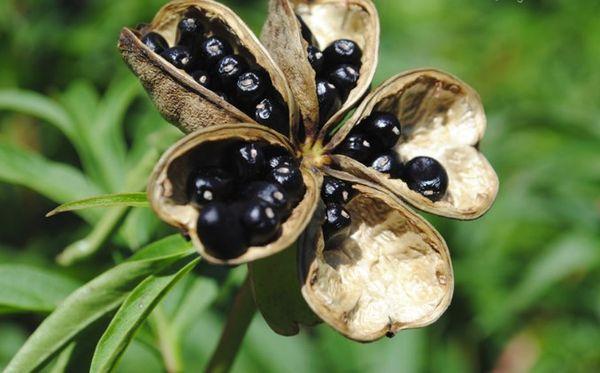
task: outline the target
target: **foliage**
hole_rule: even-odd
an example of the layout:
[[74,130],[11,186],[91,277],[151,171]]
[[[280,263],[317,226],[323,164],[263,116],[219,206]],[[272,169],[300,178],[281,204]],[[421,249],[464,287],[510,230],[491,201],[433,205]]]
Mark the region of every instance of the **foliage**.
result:
[[[48,0],[0,2],[0,39],[4,47],[0,61],[0,258],[0,369],[23,371],[42,366],[54,371],[105,371],[113,367],[119,371],[200,371],[210,359],[233,296],[245,276],[245,268],[223,269],[196,262],[184,240],[176,237],[145,208],[135,208],[118,193],[143,192],[147,175],[162,151],[180,136],[156,112],[118,56],[115,45],[120,27],[149,20],[164,1]],[[600,364],[600,217],[600,72],[596,66],[600,56],[600,3],[557,0],[441,1],[376,1],[382,21],[382,46],[376,82],[407,69],[431,66],[454,73],[480,91],[488,116],[488,131],[481,146],[500,176],[501,190],[494,207],[485,217],[473,222],[457,222],[431,217],[451,248],[456,278],[455,297],[449,310],[434,326],[403,332],[392,339],[361,346],[344,338],[322,325],[291,338],[275,335],[261,318],[255,316],[234,366],[234,371],[438,371],[461,372],[524,367],[536,371],[594,371]],[[258,32],[266,10],[266,0],[226,1]],[[58,205],[75,201],[111,208],[78,209],[49,218],[43,216]],[[145,204],[138,193],[132,197],[135,207]],[[104,199],[84,200],[101,194]]]

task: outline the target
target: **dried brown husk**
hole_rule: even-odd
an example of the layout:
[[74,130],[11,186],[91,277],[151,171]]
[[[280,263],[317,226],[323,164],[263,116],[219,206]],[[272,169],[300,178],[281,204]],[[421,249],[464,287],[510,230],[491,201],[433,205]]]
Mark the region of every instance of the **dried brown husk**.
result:
[[386,336],[390,337],[400,330],[428,325],[438,319],[449,305],[453,291],[453,274],[448,249],[443,239],[435,229],[396,198],[385,192],[364,184],[356,178],[340,173],[330,172],[334,176],[357,182],[353,186],[357,193],[345,207],[353,219],[348,238],[334,245],[325,245],[319,222],[314,220],[300,240],[302,253],[299,264],[302,276],[302,292],[307,302],[316,314],[341,333],[354,340],[368,342]]
[[323,49],[335,40],[343,38],[355,41],[360,47],[363,53],[360,77],[356,87],[352,90],[340,110],[333,115],[323,126],[323,131],[327,131],[342,119],[347,111],[356,105],[368,90],[374,75],[378,59],[379,37],[380,26],[377,12],[372,2],[368,0],[323,0],[305,1],[271,0],[269,17],[263,29],[261,39],[282,69],[295,96],[302,115],[305,132],[308,141],[314,140],[319,130],[318,116],[319,108],[316,93],[315,73],[308,60],[306,49],[308,45],[302,38],[300,25],[295,14],[299,15],[312,31],[319,48]]
[[232,10],[221,4],[208,0],[171,1],[157,13],[151,24],[135,29],[124,28],[121,33],[118,47],[125,61],[140,80],[162,115],[170,122],[187,133],[209,126],[243,122],[248,123],[255,123],[255,121],[233,105],[224,100],[212,91],[195,82],[187,73],[174,67],[161,57],[150,50],[140,41],[140,37],[148,32],[154,31],[162,35],[171,46],[175,44],[177,37],[177,24],[185,12],[192,8],[206,21],[207,29],[228,40],[239,54],[265,69],[269,75],[275,88],[281,95],[289,110],[289,124],[295,126],[299,116],[296,104],[282,72],[249,28]]
[[499,183],[497,175],[485,157],[478,149],[479,143],[485,133],[486,121],[485,114],[478,94],[470,87],[451,75],[435,70],[418,70],[390,78],[367,97],[340,131],[336,133],[326,146],[324,151],[336,153],[334,148],[342,142],[352,128],[374,111],[385,111],[394,113],[399,119],[402,126],[402,137],[394,149],[404,163],[417,156],[429,156],[439,161],[447,171],[449,179],[448,191],[441,200],[434,202],[417,192],[410,190],[405,182],[399,179],[392,179],[350,158],[340,155],[333,155],[332,160],[339,168],[359,177],[378,183],[419,209],[439,215],[460,219],[473,219],[482,215],[491,207],[498,191]]
[[198,209],[188,202],[186,191],[186,183],[190,173],[197,165],[197,160],[219,160],[218,150],[227,144],[237,140],[252,141],[260,141],[285,148],[294,155],[294,151],[288,140],[277,132],[258,125],[241,123],[220,127],[205,128],[188,135],[171,147],[161,158],[155,168],[149,181],[147,193],[152,208],[162,220],[180,229],[191,237],[193,243],[201,255],[211,263],[234,265],[244,263],[274,254],[293,244],[309,222],[317,205],[322,176],[309,167],[302,165],[301,169],[306,187],[305,195],[292,212],[291,216],[283,223],[281,236],[270,244],[260,247],[249,247],[247,251],[239,257],[231,259],[222,259],[216,257],[206,250],[199,238],[196,229],[196,222],[199,214]]

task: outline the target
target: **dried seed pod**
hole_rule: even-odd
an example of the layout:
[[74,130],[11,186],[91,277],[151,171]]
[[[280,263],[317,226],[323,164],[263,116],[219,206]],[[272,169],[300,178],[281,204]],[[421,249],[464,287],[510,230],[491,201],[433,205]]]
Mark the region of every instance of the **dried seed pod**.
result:
[[216,92],[210,90],[198,83],[189,75],[171,65],[140,41],[143,36],[151,32],[159,34],[172,46],[176,43],[178,36],[178,23],[187,14],[193,13],[195,18],[201,22],[204,29],[230,43],[233,47],[235,52],[267,72],[276,91],[280,94],[288,109],[289,126],[298,121],[298,110],[294,99],[282,72],[252,32],[236,14],[225,6],[211,0],[185,0],[171,2],[163,7],[157,14],[152,22],[135,30],[127,28],[122,30],[118,46],[125,61],[142,83],[162,115],[184,132],[189,133],[199,128],[230,123],[256,123],[253,119],[231,103],[226,101]]
[[217,126],[203,129],[190,134],[171,147],[162,157],[156,166],[148,184],[148,197],[153,209],[162,220],[180,229],[190,236],[199,253],[210,262],[220,264],[240,264],[271,255],[284,249],[296,241],[312,217],[318,201],[322,175],[301,164],[301,171],[306,190],[302,198],[282,224],[281,234],[275,241],[260,247],[251,246],[237,257],[231,258],[222,258],[208,250],[198,236],[196,224],[199,214],[198,206],[188,198],[186,185],[190,175],[202,162],[201,167],[222,167],[222,152],[227,151],[235,141],[256,141],[283,148],[294,155],[294,151],[288,140],[277,132],[252,124],[234,124],[222,127]]
[[[313,221],[300,240],[303,252],[300,260],[302,292],[307,302],[316,314],[347,337],[358,341],[369,342],[385,336],[391,337],[399,330],[428,325],[436,320],[449,305],[453,290],[453,274],[448,249],[443,239],[435,229],[396,198],[369,185],[353,184],[356,194],[345,206],[352,219],[350,232],[345,240],[335,240],[333,246],[328,242],[326,247],[318,222]],[[356,182],[360,180],[336,172],[335,177],[345,177]]]
[[478,145],[484,134],[486,123],[485,115],[478,95],[472,88],[454,77],[443,72],[432,70],[419,70],[394,77],[385,82],[367,97],[340,131],[336,133],[325,147],[325,151],[333,151],[349,134],[352,128],[373,112],[388,112],[396,115],[402,127],[402,136],[393,149],[398,155],[401,161],[405,163],[418,156],[429,156],[440,162],[447,172],[449,181],[446,193],[440,200],[434,201],[410,189],[402,179],[389,177],[342,155],[333,155],[332,158],[339,168],[361,178],[378,183],[419,209],[439,215],[460,219],[474,219],[485,213],[491,206],[496,196],[499,184],[497,176],[485,157],[478,150]]
[[[378,57],[379,35],[379,19],[374,5],[368,0],[317,0],[311,1],[289,0],[270,0],[269,16],[263,28],[261,40],[279,65],[286,77],[297,101],[302,116],[307,143],[314,141],[319,130],[319,107],[316,94],[315,73],[308,60],[307,43],[302,37],[301,25],[295,14],[310,28],[319,48],[323,49],[336,39],[349,39],[355,42],[362,51],[360,74],[356,87],[352,89],[341,107],[322,126],[322,131],[328,131],[343,118],[346,112],[357,104],[368,90],[375,72]],[[291,134],[297,134],[298,129],[293,129]]]

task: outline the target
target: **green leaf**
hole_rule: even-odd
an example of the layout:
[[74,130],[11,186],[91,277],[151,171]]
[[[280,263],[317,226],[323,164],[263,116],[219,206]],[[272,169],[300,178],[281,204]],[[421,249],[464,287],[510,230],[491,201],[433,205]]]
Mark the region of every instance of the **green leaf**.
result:
[[198,263],[199,258],[194,259],[187,257],[164,269],[160,272],[150,276],[134,289],[122,305],[108,327],[98,343],[95,351],[90,370],[92,372],[107,372],[112,370],[131,341],[136,331],[171,287],[193,268]]
[[31,312],[36,313],[47,313],[53,311],[59,303],[78,287],[77,282],[63,276],[44,269],[25,265],[15,264],[0,264],[0,314]]
[[321,321],[308,306],[301,294],[297,271],[297,244],[279,253],[271,256],[248,264],[254,297],[258,308],[270,327],[279,334],[289,336],[297,334],[299,330],[299,324],[309,326],[315,325]]
[[137,192],[135,193],[121,193],[95,196],[76,201],[66,203],[58,207],[47,213],[46,218],[60,213],[90,208],[123,206],[128,207],[149,207],[149,205],[146,194],[141,192]]
[[[89,180],[77,169],[60,163],[50,161],[39,155],[19,148],[5,142],[0,142],[0,181],[23,186],[29,188],[46,197],[58,203],[65,203],[77,199],[81,199],[93,195],[103,194],[101,190]],[[79,212],[88,222],[95,222],[99,216],[98,212],[93,211]]]
[[128,260],[99,276],[74,292],[40,325],[10,362],[5,372],[26,372],[37,369],[63,348],[79,333],[92,324],[117,308],[137,285],[146,278],[185,256],[194,253],[192,245],[177,235],[165,238],[150,245]]

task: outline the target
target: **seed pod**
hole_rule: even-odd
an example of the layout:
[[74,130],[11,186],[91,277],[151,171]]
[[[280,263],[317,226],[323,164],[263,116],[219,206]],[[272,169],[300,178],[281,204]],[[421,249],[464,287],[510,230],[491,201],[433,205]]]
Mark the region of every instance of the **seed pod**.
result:
[[231,44],[235,52],[267,72],[276,91],[280,94],[288,109],[288,121],[291,126],[298,120],[298,110],[283,73],[251,31],[235,13],[219,3],[208,0],[185,0],[172,2],[164,6],[157,14],[151,23],[136,29],[124,28],[121,33],[118,46],[125,61],[140,80],[163,116],[186,133],[208,126],[232,123],[256,123],[253,118],[246,114],[238,107],[224,100],[219,94],[204,87],[183,71],[174,67],[141,42],[141,38],[151,32],[161,35],[171,47],[177,43],[179,21],[192,10],[196,18],[203,23],[202,28],[209,31]]
[[[344,206],[351,216],[352,222],[349,234],[345,240],[328,241],[328,247],[324,244],[323,233],[314,220],[300,240],[302,252],[300,267],[302,292],[309,305],[316,314],[347,337],[359,341],[367,342],[386,336],[390,337],[400,330],[428,325],[436,320],[449,305],[453,290],[453,274],[447,247],[443,239],[433,227],[398,200],[387,193],[368,185],[354,184],[356,196]],[[335,177],[347,177],[337,173]]]
[[439,215],[460,219],[474,219],[485,213],[491,206],[496,196],[499,184],[497,176],[485,157],[477,148],[484,134],[486,123],[485,115],[478,95],[473,89],[453,76],[434,70],[418,70],[391,78],[370,94],[357,109],[354,114],[325,147],[325,151],[331,151],[346,138],[354,127],[373,112],[390,112],[397,116],[402,127],[402,136],[393,149],[399,157],[401,162],[406,163],[417,156],[429,156],[442,164],[448,175],[448,187],[444,196],[438,201],[434,201],[410,189],[404,181],[398,178],[391,178],[343,155],[332,155],[333,162],[341,169],[361,178],[378,183],[419,209]]
[[185,137],[169,149],[162,157],[155,168],[148,184],[148,197],[152,207],[161,219],[188,234],[201,255],[212,263],[223,264],[240,264],[274,254],[284,249],[296,241],[312,217],[317,204],[322,176],[301,164],[302,175],[306,190],[302,198],[297,204],[289,217],[282,222],[281,235],[274,241],[264,246],[252,246],[239,256],[229,259],[219,257],[205,248],[197,234],[196,225],[199,211],[195,202],[190,202],[187,195],[186,184],[190,174],[197,168],[197,162],[205,162],[202,167],[218,167],[222,166],[219,160],[223,158],[216,155],[231,148],[231,144],[240,141],[258,141],[283,148],[293,154],[293,149],[288,140],[278,133],[258,125],[248,124],[234,124],[223,127],[210,127],[195,132]]
[[[336,39],[349,39],[355,42],[362,51],[360,77],[342,105],[322,126],[322,131],[327,132],[344,117],[345,113],[357,104],[359,99],[368,91],[377,64],[379,39],[379,19],[374,5],[368,0],[316,0],[312,1],[290,0],[270,0],[269,16],[263,28],[261,40],[281,68],[296,99],[303,120],[304,130],[308,144],[315,140],[319,128],[319,107],[316,94],[315,73],[308,59],[307,43],[302,36],[301,25],[297,18],[296,13],[312,32],[321,51]],[[292,134],[297,134],[297,130],[292,129]]]

